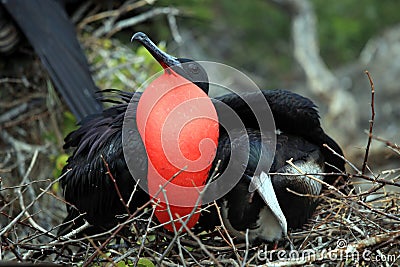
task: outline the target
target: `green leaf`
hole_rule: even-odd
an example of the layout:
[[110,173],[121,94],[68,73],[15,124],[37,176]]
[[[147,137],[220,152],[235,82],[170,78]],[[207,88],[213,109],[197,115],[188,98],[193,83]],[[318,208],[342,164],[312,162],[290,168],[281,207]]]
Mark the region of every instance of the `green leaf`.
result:
[[123,261],[121,261],[117,263],[116,266],[119,267],[124,267],[129,266]]
[[67,111],[66,110],[63,114],[64,118],[62,129],[63,135],[65,136],[74,130],[75,130],[78,128],[77,121],[75,117],[71,112]]
[[139,267],[155,267],[154,263],[148,259],[146,258],[140,258],[137,265]]
[[64,153],[59,155],[58,155],[56,159],[55,160],[55,168],[53,170],[53,177],[57,178],[58,177],[60,176],[63,168],[66,164],[69,157],[70,156]]

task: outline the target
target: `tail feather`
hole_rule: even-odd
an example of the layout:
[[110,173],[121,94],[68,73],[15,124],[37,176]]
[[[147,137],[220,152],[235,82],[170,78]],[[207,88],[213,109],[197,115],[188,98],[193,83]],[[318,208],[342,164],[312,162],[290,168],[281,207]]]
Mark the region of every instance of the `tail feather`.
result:
[[74,26],[67,16],[64,8],[59,1],[49,0],[4,0],[2,3],[8,12],[17,23],[35,50],[49,74],[53,82],[74,115],[80,120],[90,114],[97,113],[102,110],[102,103],[96,99],[95,94],[97,89],[92,79],[88,64],[85,56],[76,37]]

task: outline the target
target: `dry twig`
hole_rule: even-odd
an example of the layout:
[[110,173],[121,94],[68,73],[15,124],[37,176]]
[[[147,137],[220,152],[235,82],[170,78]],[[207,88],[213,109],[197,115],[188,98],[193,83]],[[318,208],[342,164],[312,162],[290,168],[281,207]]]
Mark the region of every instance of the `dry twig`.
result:
[[369,72],[366,70],[365,72],[368,77],[370,83],[371,91],[371,119],[369,123],[369,132],[367,145],[366,147],[364,159],[362,167],[362,174],[366,174],[365,173],[368,159],[369,151],[372,139],[372,133],[374,124],[375,114],[374,102],[375,90],[374,84],[371,76]]

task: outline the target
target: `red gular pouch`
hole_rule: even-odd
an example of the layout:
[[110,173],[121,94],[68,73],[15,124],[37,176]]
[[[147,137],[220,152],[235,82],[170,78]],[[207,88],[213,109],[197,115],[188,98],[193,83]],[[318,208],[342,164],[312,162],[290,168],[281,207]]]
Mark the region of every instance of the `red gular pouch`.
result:
[[[218,142],[219,130],[218,118],[215,108],[207,94],[195,84],[176,73],[170,68],[166,68],[164,74],[152,81],[145,90],[139,101],[136,115],[137,126],[145,146],[148,158],[148,192],[157,204],[155,214],[160,224],[161,222],[167,230],[174,231],[171,219],[177,231],[182,225],[178,219],[186,220],[185,216],[189,215],[196,206],[198,210],[201,204],[199,198],[208,177],[212,163],[214,159]],[[188,228],[194,227],[198,220],[200,215],[197,211],[186,223]]]

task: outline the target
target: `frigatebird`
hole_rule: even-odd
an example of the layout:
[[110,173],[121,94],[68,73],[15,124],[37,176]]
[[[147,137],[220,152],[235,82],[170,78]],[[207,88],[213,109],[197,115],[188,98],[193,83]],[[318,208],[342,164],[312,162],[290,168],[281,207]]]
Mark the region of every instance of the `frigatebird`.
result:
[[[271,160],[271,155],[262,144],[265,140],[255,117],[247,103],[253,104],[259,101],[260,94],[246,94],[247,104],[240,95],[232,93],[218,97],[213,102],[218,112],[218,105],[224,104],[230,106],[242,120],[246,129],[242,134],[248,136],[250,147],[249,161],[243,168],[244,174],[237,184],[223,197],[218,202],[223,212],[223,219],[232,233],[240,238],[249,228],[249,239],[270,241],[278,239],[285,235],[288,228],[296,228],[305,223],[314,210],[317,203],[311,199],[294,194],[320,194],[321,186],[303,175],[269,175],[269,171],[295,173],[295,169],[285,162],[293,157],[293,162],[305,171],[315,173],[344,171],[344,161],[330,152],[323,144],[326,144],[338,153],[342,154],[340,147],[321,128],[317,108],[311,100],[286,90],[261,90],[262,94],[268,103],[278,129],[276,155],[272,155],[272,168],[261,169],[260,173],[255,173],[255,165],[266,160]],[[60,229],[59,234],[64,234],[74,227],[70,222],[80,214],[93,225],[105,228],[115,225],[118,221],[117,215],[126,213],[126,209],[119,198],[114,185],[108,176],[101,155],[108,164],[125,203],[131,198],[129,209],[133,211],[149,199],[148,194],[139,188],[132,194],[136,184],[132,177],[124,157],[122,142],[123,121],[129,103],[140,101],[141,94],[107,90],[120,96],[120,101],[103,112],[89,117],[83,121],[81,127],[67,136],[65,148],[75,148],[64,170],[65,175],[61,181],[66,200],[75,206],[67,206],[68,214],[65,225]],[[172,67],[176,74],[180,75],[207,93],[208,89],[207,74],[201,65],[192,60],[167,57],[172,61],[159,61],[165,67]],[[231,140],[221,126],[217,152],[213,167],[221,160],[219,171],[223,172],[230,155],[231,144],[240,142],[240,134],[237,140]],[[143,143],[137,130],[136,137],[132,139],[132,148],[138,147],[138,159],[136,168],[147,170],[147,158],[143,156]],[[219,218],[214,212],[201,214],[199,228],[208,229],[219,224]],[[149,39],[142,33],[135,37],[143,43],[156,59],[161,55],[167,56],[158,50],[155,45],[150,45]],[[327,177],[317,176],[332,185],[338,176],[332,175]],[[257,191],[249,191],[249,184],[258,180]]]

